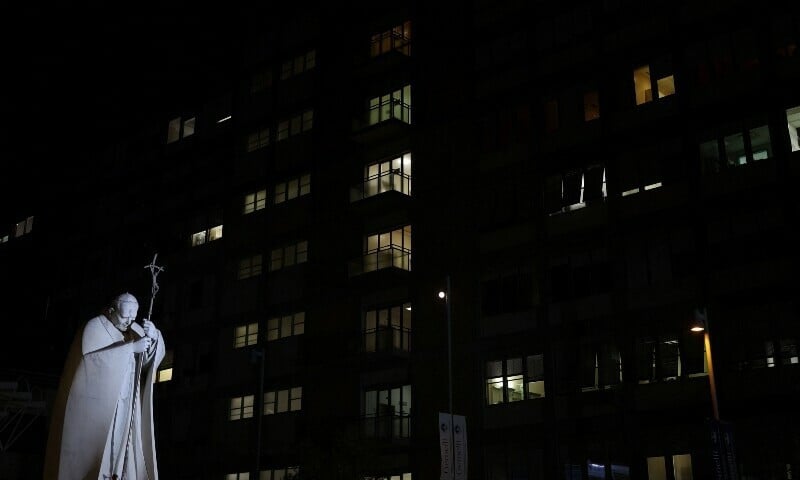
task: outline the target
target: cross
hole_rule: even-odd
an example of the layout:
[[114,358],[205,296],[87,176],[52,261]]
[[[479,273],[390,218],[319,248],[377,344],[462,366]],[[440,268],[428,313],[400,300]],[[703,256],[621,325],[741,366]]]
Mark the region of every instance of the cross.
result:
[[149,320],[151,318],[154,299],[159,289],[157,281],[157,275],[164,271],[164,267],[156,265],[158,253],[155,253],[153,259],[149,265],[145,265],[144,268],[150,270],[152,279],[151,295],[150,302],[147,319]]

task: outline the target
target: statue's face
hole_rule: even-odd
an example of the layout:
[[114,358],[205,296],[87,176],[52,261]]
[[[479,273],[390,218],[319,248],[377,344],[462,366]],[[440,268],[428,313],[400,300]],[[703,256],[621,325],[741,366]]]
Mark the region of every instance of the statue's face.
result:
[[126,331],[132,322],[135,320],[138,309],[138,304],[134,302],[121,302],[119,306],[112,316],[114,317],[112,320],[116,327],[121,331]]

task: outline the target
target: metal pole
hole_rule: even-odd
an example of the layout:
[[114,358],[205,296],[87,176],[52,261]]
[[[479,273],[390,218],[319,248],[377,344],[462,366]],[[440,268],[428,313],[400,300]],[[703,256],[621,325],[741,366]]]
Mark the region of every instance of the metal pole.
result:
[[447,328],[448,350],[448,403],[450,424],[449,428],[450,444],[450,469],[452,478],[455,478],[455,450],[453,424],[453,393],[452,370],[452,351],[451,298],[450,275],[446,276],[446,306]]
[[264,410],[264,376],[265,350],[262,348],[254,350],[254,354],[259,357],[260,362],[259,377],[259,389],[257,395],[257,401],[254,402],[257,409],[254,413],[257,420],[257,431],[256,454],[256,458],[255,463],[256,467],[255,474],[256,476],[260,475],[260,457],[262,438],[263,408]]
[[450,278],[448,274],[446,278],[446,299],[447,329],[448,351],[448,378],[449,412],[452,416],[453,410],[452,385],[452,355],[451,320]]
[[709,330],[708,325],[704,333],[704,338],[705,356],[708,368],[708,374],[711,398],[713,414],[715,420],[718,421],[720,420],[718,407],[716,387],[711,350]]

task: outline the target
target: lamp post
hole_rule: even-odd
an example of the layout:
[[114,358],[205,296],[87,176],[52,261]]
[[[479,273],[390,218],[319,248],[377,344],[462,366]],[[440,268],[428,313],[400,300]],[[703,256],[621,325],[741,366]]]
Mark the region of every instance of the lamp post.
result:
[[451,322],[451,306],[450,283],[450,276],[446,275],[446,289],[438,292],[438,298],[444,301],[446,306],[447,334],[448,375],[448,414],[449,422],[448,431],[449,453],[448,466],[449,474],[446,478],[453,479],[455,472],[454,444],[453,421],[453,399],[452,376],[452,345]]
[[730,423],[720,421],[710,339],[710,329],[706,309],[695,309],[694,322],[690,330],[697,333],[702,332],[704,336],[705,356],[708,369],[709,384],[713,415],[713,419],[710,423],[712,468],[716,478],[724,480],[738,480],[738,468],[736,458],[733,430]]
[[707,364],[711,400],[714,419],[720,421],[717,398],[716,385],[712,358],[709,328],[707,316],[705,309],[699,310],[695,310],[694,323],[690,329],[691,331],[696,333],[703,332],[704,338],[705,359]]
[[446,278],[446,290],[438,292],[438,297],[445,301],[446,308],[447,330],[448,360],[448,403],[449,413],[452,414],[453,405],[452,404],[452,355],[451,320],[450,286],[450,278],[448,274]]

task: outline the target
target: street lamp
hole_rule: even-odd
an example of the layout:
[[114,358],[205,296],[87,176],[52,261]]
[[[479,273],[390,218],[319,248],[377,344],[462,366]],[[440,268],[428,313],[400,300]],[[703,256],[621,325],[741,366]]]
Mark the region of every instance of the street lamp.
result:
[[691,332],[704,332],[705,359],[707,364],[713,415],[713,421],[710,422],[712,468],[717,473],[715,478],[728,479],[739,479],[733,435],[733,431],[729,423],[720,421],[717,398],[716,386],[711,351],[709,322],[705,308],[694,310],[694,322],[690,328]]
[[720,420],[718,407],[716,386],[712,358],[708,319],[705,309],[695,309],[694,322],[689,330],[696,333],[703,332],[704,338],[705,359],[707,364],[710,392],[714,419],[718,421]]

